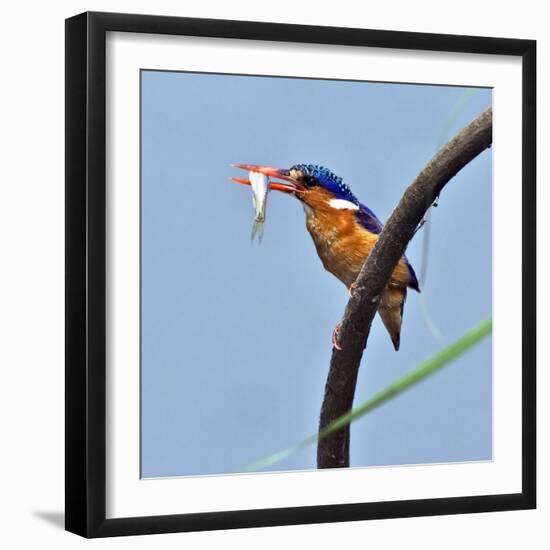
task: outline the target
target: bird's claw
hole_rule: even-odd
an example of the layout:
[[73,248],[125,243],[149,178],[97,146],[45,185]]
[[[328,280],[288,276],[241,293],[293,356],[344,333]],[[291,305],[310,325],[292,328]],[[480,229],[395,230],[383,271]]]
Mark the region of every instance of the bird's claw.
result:
[[348,293],[350,298],[353,297],[354,291],[357,286],[357,282],[352,282],[348,289]]
[[340,331],[341,325],[341,323],[338,323],[334,329],[332,335],[332,342],[333,348],[339,351],[343,350],[342,349],[338,342],[338,335]]

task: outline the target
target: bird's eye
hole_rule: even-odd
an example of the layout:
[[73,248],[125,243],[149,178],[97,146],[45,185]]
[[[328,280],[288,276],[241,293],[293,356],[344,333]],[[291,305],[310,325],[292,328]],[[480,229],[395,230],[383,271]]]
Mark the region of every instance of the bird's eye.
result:
[[307,187],[310,188],[318,185],[318,181],[314,177],[306,175],[303,175],[302,179],[302,183]]
[[299,168],[294,168],[294,167],[289,170],[289,176],[293,179],[298,182],[306,188],[310,188],[319,185],[319,181],[314,177],[307,172]]

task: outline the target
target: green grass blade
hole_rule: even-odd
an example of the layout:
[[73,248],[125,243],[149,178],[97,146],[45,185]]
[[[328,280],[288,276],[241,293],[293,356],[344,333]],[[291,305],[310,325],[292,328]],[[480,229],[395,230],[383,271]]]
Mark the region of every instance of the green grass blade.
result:
[[458,100],[450,111],[445,123],[438,137],[436,146],[436,150],[442,147],[449,139],[452,128],[458,118],[464,111],[470,99],[481,90],[478,88],[465,88]]
[[490,317],[466,333],[461,337],[434,355],[384,389],[377,393],[372,397],[337,419],[320,432],[309,436],[298,444],[273,454],[246,467],[244,471],[256,471],[278,463],[304,448],[315,443],[320,439],[339,430],[402,393],[441,369],[455,360],[471,348],[478,344],[492,332],[492,321]]

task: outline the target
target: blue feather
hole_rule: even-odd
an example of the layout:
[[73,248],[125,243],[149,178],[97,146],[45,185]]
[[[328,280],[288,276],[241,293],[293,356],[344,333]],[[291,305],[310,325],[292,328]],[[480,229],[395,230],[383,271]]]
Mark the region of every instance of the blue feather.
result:
[[381,233],[383,226],[382,224],[373,211],[369,209],[365,204],[359,203],[356,199],[355,204],[359,205],[359,210],[356,211],[355,216],[358,223],[370,232],[378,235]]
[[406,256],[404,256],[405,263],[408,269],[409,275],[409,277],[408,286],[420,293],[420,289],[418,281],[416,275],[412,266],[409,262]]
[[359,203],[349,187],[344,183],[341,177],[337,176],[329,169],[319,165],[309,164],[297,164],[292,167],[291,170],[297,170],[303,173],[307,177],[314,178],[318,183],[320,185],[335,195],[335,197],[341,199],[349,201],[359,205]]

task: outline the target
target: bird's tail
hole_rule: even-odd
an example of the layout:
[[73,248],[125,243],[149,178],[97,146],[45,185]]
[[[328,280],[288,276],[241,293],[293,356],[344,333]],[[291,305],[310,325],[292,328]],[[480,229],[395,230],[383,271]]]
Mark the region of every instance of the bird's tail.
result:
[[399,350],[400,342],[400,335],[404,305],[407,294],[407,287],[387,286],[383,293],[378,308],[378,312],[390,336],[396,351]]

